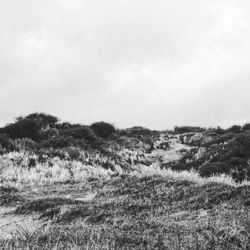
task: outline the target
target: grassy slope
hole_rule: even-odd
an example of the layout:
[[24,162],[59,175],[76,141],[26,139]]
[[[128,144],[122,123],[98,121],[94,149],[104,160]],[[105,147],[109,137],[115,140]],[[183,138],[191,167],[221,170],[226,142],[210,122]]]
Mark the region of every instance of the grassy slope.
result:
[[[193,140],[193,136],[164,134],[142,135],[130,131],[131,135],[126,134],[106,143],[106,149],[110,150],[110,155],[106,153],[100,155],[95,152],[75,148],[71,149],[73,153],[80,152],[80,158],[63,160],[50,157],[43,163],[29,152],[22,152],[3,155],[0,159],[0,173],[2,188],[0,186],[0,206],[15,207],[15,216],[27,216],[33,214],[37,215],[45,222],[44,226],[35,232],[27,229],[18,229],[11,240],[0,240],[0,249],[250,249],[250,185],[237,185],[229,178],[213,177],[209,180],[200,178],[197,173],[183,171],[194,168],[199,171],[201,165],[208,161],[230,159],[237,154],[242,152],[245,166],[249,155],[249,146],[244,144],[243,151],[238,151],[240,144],[231,143],[229,138],[223,138],[223,144],[219,135],[212,137],[202,133],[201,139]],[[167,169],[161,169],[165,166],[182,171],[181,173],[172,172]],[[69,148],[59,150],[61,154],[70,153]],[[161,143],[168,143],[170,148],[161,149]],[[30,158],[35,159],[35,166],[29,166]],[[197,154],[202,147],[205,151],[197,159]],[[9,184],[20,189],[6,188]],[[227,154],[223,156],[224,146]],[[130,158],[132,154],[134,161],[134,165]],[[152,142],[157,144],[151,149]],[[137,168],[137,174],[132,173]],[[115,169],[117,164],[119,172]]]
[[[35,193],[32,189],[21,192],[15,192],[15,195],[26,197],[26,201],[20,202],[15,212],[19,214],[40,213],[42,220],[53,220],[47,225],[33,233],[20,229],[11,240],[0,240],[0,249],[250,249],[250,213],[249,206],[250,186],[244,186],[236,188],[216,183],[212,183],[201,186],[187,181],[176,181],[160,176],[145,177],[140,176],[123,175],[106,181],[95,180],[80,184],[55,185],[50,189],[43,187]],[[80,194],[97,192],[97,196],[91,201],[75,201]],[[47,199],[41,197],[51,194]],[[37,192],[41,195],[38,199]]]

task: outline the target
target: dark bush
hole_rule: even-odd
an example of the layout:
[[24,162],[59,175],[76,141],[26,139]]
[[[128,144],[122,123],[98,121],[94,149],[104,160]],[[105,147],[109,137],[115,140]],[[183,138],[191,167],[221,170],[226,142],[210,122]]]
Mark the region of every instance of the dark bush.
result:
[[245,165],[247,164],[246,160],[243,159],[245,158],[234,157],[232,157],[228,159],[228,161],[230,164],[231,165],[236,167]]
[[29,138],[33,140],[35,140],[39,139],[40,133],[40,131],[38,125],[35,121],[29,119],[25,119],[19,122],[20,133],[20,137],[23,138]]
[[60,136],[60,137],[48,139],[49,140],[44,140],[40,145],[41,148],[63,148],[71,146],[74,146],[75,142],[74,138],[69,136]]
[[56,126],[55,127],[60,130],[65,130],[69,129],[73,127],[72,124],[71,124],[67,122],[63,122],[65,123],[60,123],[56,124]]
[[70,159],[73,160],[79,160],[79,159],[81,155],[80,150],[76,148],[68,148],[67,151],[68,154]]
[[200,166],[199,172],[202,177],[208,177],[214,175],[223,174],[227,174],[231,175],[234,180],[238,182],[238,181],[249,180],[250,176],[250,168],[248,164],[241,159],[239,158],[234,158],[227,162],[215,162],[207,163],[201,167]]
[[177,126],[174,128],[174,132],[178,134],[189,133],[195,132],[193,133],[199,132],[203,132],[207,129],[199,127],[187,126]]
[[241,165],[239,166],[238,166],[232,169],[231,174],[232,178],[236,181],[242,182],[242,181],[246,180],[250,180],[250,169],[249,165],[244,165],[246,166]]
[[215,136],[209,141],[205,143],[204,142],[204,146],[214,145],[224,143],[229,141],[235,138],[235,134],[231,133],[225,133],[227,134],[223,134]]
[[229,172],[232,167],[228,164],[224,162],[214,162],[210,163],[207,163],[200,167],[199,172],[202,177],[209,177],[209,176],[221,174],[225,173],[229,173]]
[[246,123],[248,124],[245,124],[242,128],[244,131],[249,130],[250,130],[250,123]]
[[249,159],[250,157],[250,133],[248,132],[244,132],[246,133],[242,133],[236,136],[234,140],[227,145],[227,150],[230,154],[230,156],[238,157],[243,158]]
[[29,138],[33,140],[38,140],[40,136],[40,132],[38,124],[34,121],[30,119],[25,119],[27,118],[20,120],[17,121],[17,122],[7,125],[3,128],[2,127],[2,131],[10,137],[14,139],[21,138]]
[[5,150],[8,151],[13,151],[15,149],[13,141],[5,134],[0,134],[0,147]]
[[239,133],[241,132],[241,126],[237,125],[235,125],[231,127],[226,130],[226,132]]
[[94,123],[90,126],[91,128],[97,136],[102,138],[104,139],[108,137],[116,131],[113,125],[109,124],[110,123],[101,122],[97,122],[95,123]]
[[65,152],[63,150],[59,149],[54,149],[50,150],[48,155],[49,155],[50,158],[58,157],[59,159],[64,160],[67,158]]
[[128,128],[129,133],[139,134],[142,135],[146,135],[151,133],[151,130],[147,128],[138,126],[134,126],[136,127],[133,127],[129,129]]
[[60,120],[56,117],[45,113],[33,113],[31,114],[26,116],[24,119],[29,119],[35,121],[42,130],[44,130],[50,128],[54,128],[56,123]]
[[59,132],[58,130],[54,128],[49,128],[51,129],[48,129],[42,132],[42,136],[41,134],[42,139],[48,139],[59,136]]
[[94,148],[98,150],[101,145],[101,144],[100,140],[95,139],[91,138],[91,140],[84,139],[77,139],[70,135],[65,134],[57,137],[44,140],[40,143],[40,149],[45,148],[58,148],[58,149],[70,147],[78,147],[82,149]]
[[64,131],[63,134],[66,135],[71,136],[76,139],[85,139],[89,141],[91,141],[95,140],[95,136],[91,129],[87,127],[81,127],[77,128],[72,128]]
[[222,129],[221,127],[217,127],[215,131],[217,134],[222,135],[226,133],[226,130]]

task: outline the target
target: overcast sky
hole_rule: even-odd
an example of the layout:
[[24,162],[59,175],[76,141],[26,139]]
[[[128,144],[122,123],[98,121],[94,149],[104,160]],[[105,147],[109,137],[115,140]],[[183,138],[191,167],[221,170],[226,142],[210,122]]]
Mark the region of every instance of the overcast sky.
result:
[[157,129],[171,128],[175,125],[228,126],[236,123],[240,124],[250,121],[250,0],[244,0],[91,0],[0,0],[0,126],[12,121],[15,117],[38,111],[46,112],[68,121],[86,124],[102,120],[110,122],[121,128],[139,125]]

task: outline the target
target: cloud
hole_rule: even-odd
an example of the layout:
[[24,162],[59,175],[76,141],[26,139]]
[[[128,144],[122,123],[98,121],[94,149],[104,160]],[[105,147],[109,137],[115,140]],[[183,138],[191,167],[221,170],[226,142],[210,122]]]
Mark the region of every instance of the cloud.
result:
[[45,111],[70,121],[88,123],[98,120],[105,120],[113,122],[121,127],[140,125],[156,128],[167,128],[180,124],[188,124],[209,126],[228,125],[237,122],[243,122],[249,119],[246,107],[250,105],[248,91],[250,48],[250,5],[248,1],[222,0],[203,1],[193,0],[188,1],[180,0],[175,1],[151,0],[109,0],[105,1],[55,0],[34,1],[2,0],[0,4],[0,69],[1,73],[0,78],[0,113],[2,124],[11,121],[13,117],[35,111]]

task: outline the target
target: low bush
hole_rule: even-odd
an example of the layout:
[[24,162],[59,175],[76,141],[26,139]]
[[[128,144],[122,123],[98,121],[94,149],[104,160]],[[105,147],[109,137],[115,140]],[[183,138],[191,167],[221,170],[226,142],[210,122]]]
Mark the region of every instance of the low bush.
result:
[[48,129],[44,131],[43,131],[41,136],[43,140],[48,139],[59,136],[59,132],[58,130],[54,128],[49,128],[51,129]]
[[[26,116],[24,119],[28,119],[36,122],[41,129],[44,130],[55,127],[55,124],[60,120],[56,117],[45,113],[33,113],[31,114]],[[22,118],[21,119],[22,121]]]
[[74,146],[75,142],[75,139],[73,137],[69,136],[59,136],[61,137],[52,138],[44,141],[40,143],[40,148],[63,148],[67,147]]
[[246,164],[243,160],[237,159],[232,160],[231,158],[231,163],[230,165],[230,161],[224,162],[213,162],[207,163],[203,165],[199,168],[199,174],[203,177],[209,177],[214,175],[227,174],[231,176],[236,182],[241,182],[245,180],[249,180],[250,178],[250,166]]
[[244,131],[249,130],[250,130],[250,123],[246,123],[248,124],[245,124],[242,128]]
[[62,122],[64,123],[58,123],[54,126],[59,130],[64,130],[69,129],[73,127],[73,125],[67,122]]
[[229,171],[233,167],[224,162],[213,162],[211,163],[207,163],[200,167],[199,172],[199,173],[201,176],[202,177],[209,177],[215,175],[217,175],[225,173],[229,173]]
[[189,133],[196,132],[203,132],[207,129],[199,127],[187,126],[177,126],[174,128],[174,132],[177,134]]
[[222,135],[226,133],[226,130],[222,129],[221,127],[217,127],[215,131],[217,134]]
[[107,138],[116,131],[115,127],[111,124],[104,122],[98,122],[94,123],[90,126],[93,131],[97,136],[102,138],[105,139]]
[[226,132],[239,133],[240,133],[242,129],[241,126],[237,125],[235,125],[231,127],[226,130]]
[[60,133],[65,136],[70,136],[75,139],[84,139],[89,142],[94,142],[96,141],[96,137],[92,130],[88,127],[84,126],[80,126],[82,127],[77,127],[68,129]]
[[79,149],[77,148],[71,147],[67,149],[67,153],[68,153],[70,159],[73,160],[79,160],[79,159],[81,155],[81,153]]
[[126,130],[131,134],[138,135],[150,135],[152,131],[149,129],[144,127],[136,126],[134,127],[133,127],[129,129]]
[[22,138],[29,138],[33,140],[38,140],[40,137],[40,130],[38,124],[34,120],[28,119],[24,118],[26,119],[19,120],[14,123],[9,124],[2,128],[1,131],[6,134],[13,139]]
[[3,151],[8,151],[6,152],[13,151],[15,148],[13,141],[14,140],[12,140],[5,134],[0,134],[0,149],[1,147]]

